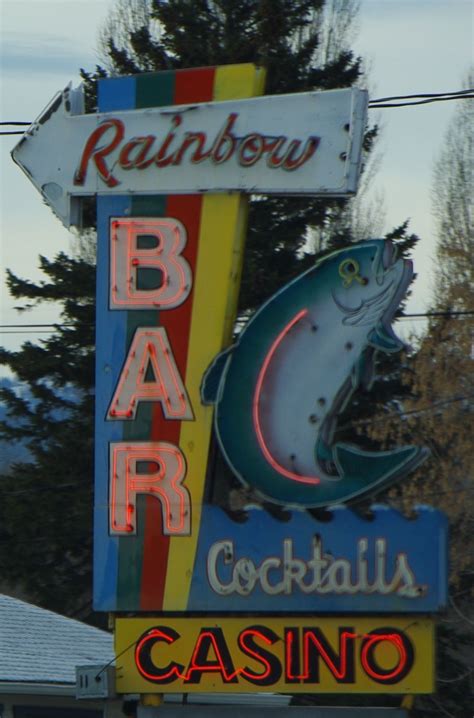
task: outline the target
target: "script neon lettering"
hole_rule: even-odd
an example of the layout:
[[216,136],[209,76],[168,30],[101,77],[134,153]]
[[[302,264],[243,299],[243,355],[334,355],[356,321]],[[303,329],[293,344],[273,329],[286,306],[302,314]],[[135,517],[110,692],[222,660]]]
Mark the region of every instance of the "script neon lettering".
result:
[[[111,173],[104,159],[116,149],[124,137],[124,123],[120,120],[112,118],[100,124],[91,134],[86,143],[81,159],[79,167],[74,176],[74,185],[82,185],[85,183],[89,161],[93,160],[95,164],[99,175],[109,187],[115,187],[120,183]],[[109,143],[103,147],[97,147],[98,144],[110,129],[114,129],[115,131]]]
[[[155,138],[152,134],[144,137],[137,137],[126,143],[122,149],[119,156],[119,163],[122,168],[127,170],[132,168],[143,169],[150,165],[153,161],[153,158],[149,159],[147,156],[149,151],[154,144]],[[131,154],[136,150],[138,150],[135,157],[131,159]]]
[[[265,157],[267,168],[274,170],[295,171],[312,158],[320,143],[320,138],[314,134],[302,139],[290,139],[284,135],[274,136],[258,132],[251,132],[242,137],[235,131],[239,118],[239,113],[234,112],[229,114],[213,138],[202,130],[184,129],[185,119],[184,114],[175,113],[170,120],[171,125],[163,137],[150,134],[125,139],[125,123],[117,118],[106,119],[94,130],[86,141],[74,180],[75,185],[85,185],[89,163],[94,163],[99,176],[108,187],[121,185],[121,180],[116,176],[120,170],[142,170],[152,167],[160,169],[180,165],[187,158],[192,165],[208,160],[218,165],[224,164],[232,158],[243,168],[252,167]],[[114,130],[113,136],[107,138],[108,130]],[[103,145],[104,135],[108,142]],[[118,154],[111,157],[116,149]]]
[[406,553],[395,554],[393,567],[388,565],[386,540],[381,538],[375,539],[375,553],[372,571],[373,579],[369,582],[367,561],[368,539],[360,538],[357,542],[357,558],[351,561],[324,552],[321,539],[314,538],[311,558],[305,561],[294,555],[292,539],[284,539],[282,557],[270,556],[257,563],[246,557],[237,558],[235,554],[234,541],[224,540],[214,543],[209,549],[207,561],[207,574],[210,587],[217,595],[226,596],[236,594],[247,597],[258,585],[268,595],[275,595],[300,593],[304,595],[336,595],[373,594],[384,595],[391,594],[416,599],[426,594],[426,587],[417,583],[416,578],[408,563]]

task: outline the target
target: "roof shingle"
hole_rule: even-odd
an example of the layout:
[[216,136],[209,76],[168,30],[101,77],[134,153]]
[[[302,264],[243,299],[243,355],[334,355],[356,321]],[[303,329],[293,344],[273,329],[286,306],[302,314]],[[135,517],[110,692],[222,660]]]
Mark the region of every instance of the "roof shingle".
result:
[[75,620],[27,603],[15,598],[0,594],[0,682],[57,683],[76,684],[75,668],[79,665],[96,664],[105,665],[113,659],[113,635],[104,631]]

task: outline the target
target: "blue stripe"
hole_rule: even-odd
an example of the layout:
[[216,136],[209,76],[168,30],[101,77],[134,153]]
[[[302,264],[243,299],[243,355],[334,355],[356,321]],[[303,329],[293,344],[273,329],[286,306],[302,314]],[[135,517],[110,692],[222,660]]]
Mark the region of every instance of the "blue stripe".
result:
[[135,109],[136,85],[136,80],[135,76],[120,78],[110,78],[99,80],[98,85],[98,106],[100,112],[108,112],[118,110]]
[[94,569],[94,606],[96,610],[113,610],[116,602],[116,591],[118,575],[118,560],[119,538],[109,536],[108,517],[109,451],[110,442],[123,440],[123,422],[105,421],[108,407],[118,382],[125,355],[127,323],[127,312],[120,310],[109,311],[109,273],[110,259],[109,246],[110,218],[126,216],[131,210],[131,198],[119,196],[97,197],[97,228],[98,238],[97,263],[96,361],[96,407],[95,502]]
[[[109,277],[110,257],[109,246],[110,218],[129,215],[131,208],[131,196],[97,196],[97,243],[96,346],[96,429],[94,539],[94,609],[101,611],[116,610],[118,572],[119,538],[109,536],[108,501],[109,467],[109,442],[121,440],[123,435],[122,422],[106,422],[105,416],[120,374],[125,355],[127,320],[127,311],[109,311]],[[100,112],[111,112],[115,110],[135,108],[136,82],[135,77],[101,79],[98,84],[98,107]]]

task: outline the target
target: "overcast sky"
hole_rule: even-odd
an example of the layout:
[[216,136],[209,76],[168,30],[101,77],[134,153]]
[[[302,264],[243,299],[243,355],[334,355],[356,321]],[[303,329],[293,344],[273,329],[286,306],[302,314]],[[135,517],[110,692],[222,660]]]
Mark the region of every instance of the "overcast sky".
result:
[[[352,47],[369,61],[371,68],[369,90],[372,97],[430,92],[454,91],[461,88],[462,79],[473,60],[473,3],[469,0],[362,0],[359,37]],[[53,96],[71,81],[77,86],[79,66],[92,70],[98,60],[96,53],[97,33],[113,0],[1,0],[1,74],[0,121],[33,121]],[[373,185],[375,190],[384,192],[387,214],[386,231],[410,217],[410,229],[421,236],[420,247],[415,256],[415,269],[419,276],[408,311],[423,311],[429,298],[431,275],[428,258],[434,245],[430,192],[433,163],[442,145],[444,133],[455,108],[454,101],[418,107],[380,110],[377,115],[384,127],[381,145],[383,156],[381,167]],[[25,277],[38,278],[37,257],[40,252],[51,258],[57,251],[71,249],[70,235],[43,203],[34,187],[10,159],[9,152],[19,138],[2,136],[0,140],[1,155],[0,216],[1,248],[0,264]],[[1,323],[45,322],[57,319],[53,309],[20,316],[12,311],[12,301],[5,292],[2,273],[2,306]],[[5,346],[15,346],[23,338],[17,334],[4,335]]]

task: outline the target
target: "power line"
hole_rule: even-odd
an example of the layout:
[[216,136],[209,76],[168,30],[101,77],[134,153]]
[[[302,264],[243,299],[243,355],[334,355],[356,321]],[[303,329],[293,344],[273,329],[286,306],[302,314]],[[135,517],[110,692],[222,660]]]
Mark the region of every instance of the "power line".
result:
[[39,324],[41,323],[33,324],[0,324],[0,330],[5,328],[9,329],[16,328],[57,328],[71,326],[93,326],[93,323],[83,323],[77,324],[73,322],[67,322],[63,323],[51,323]]
[[[369,108],[373,109],[378,108],[386,108],[410,106],[426,104],[437,102],[442,102],[454,100],[474,98],[474,88],[470,88],[466,90],[447,93],[423,93],[412,95],[402,95],[375,99],[369,101]],[[406,102],[393,102],[397,100],[410,100]]]
[[448,716],[448,718],[456,718],[456,716],[446,709],[444,708],[440,702],[436,700],[434,696],[428,695],[430,696],[426,696],[428,700],[432,701],[433,704],[437,706],[437,708],[441,710],[442,711],[444,715]]
[[[391,108],[417,105],[463,99],[470,99],[474,98],[474,87],[466,90],[442,93],[424,93],[408,95],[393,96],[374,99],[369,101],[368,106],[370,109],[383,108]],[[30,126],[32,123],[20,121],[14,121],[10,122],[0,122],[0,126]],[[25,133],[19,130],[11,131],[0,131],[0,135],[18,135]],[[411,100],[407,102],[393,102],[398,100]]]
[[365,419],[348,423],[336,428],[338,432],[342,431],[355,426],[368,426],[389,421],[402,418],[406,416],[415,415],[423,413],[435,411],[440,407],[454,403],[474,398],[474,394],[465,395],[452,397],[429,404],[419,409],[415,409],[401,412],[391,412],[387,415],[378,417],[374,419]]
[[[14,324],[0,324],[0,330],[7,329],[41,329],[52,328],[57,329],[65,327],[75,327],[79,328],[84,327],[90,327],[94,326],[94,322],[84,322],[80,323],[68,322],[62,323],[52,323]],[[467,310],[465,311],[429,312],[404,314],[400,317],[396,317],[395,321],[410,319],[432,317],[445,317],[474,316],[474,310]]]
[[370,101],[375,103],[378,102],[386,102],[403,99],[424,98],[433,98],[449,96],[460,96],[470,94],[474,92],[474,88],[470,88],[465,90],[459,90],[450,92],[436,93],[427,93],[406,95],[385,97],[375,99]]
[[469,625],[473,627],[474,627],[474,621],[467,617],[459,608],[454,601],[452,596],[450,596],[449,599],[450,603],[452,607],[461,619]]
[[427,317],[449,317],[464,316],[468,315],[470,316],[474,315],[474,310],[468,310],[464,311],[456,311],[440,312],[436,312],[414,313],[406,314],[396,319]]

